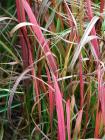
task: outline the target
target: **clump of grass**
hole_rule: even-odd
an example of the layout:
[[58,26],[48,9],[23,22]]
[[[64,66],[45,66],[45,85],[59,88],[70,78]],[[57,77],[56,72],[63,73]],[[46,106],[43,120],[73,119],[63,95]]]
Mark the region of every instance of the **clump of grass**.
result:
[[[7,10],[1,8],[1,12],[5,12],[0,18],[0,47],[1,45],[0,52],[1,56],[0,60],[0,76],[1,80],[0,85],[0,104],[1,122],[0,139],[6,139],[9,137],[11,139],[56,139],[63,140],[95,138],[104,138],[105,116],[105,101],[104,70],[104,32],[105,28],[104,17],[104,1],[102,0],[96,3],[90,0],[70,1],[63,0],[59,1],[51,0],[52,1],[45,0],[41,1],[17,0],[14,4],[16,8],[16,13],[14,7]],[[10,14],[14,12],[14,15]]]

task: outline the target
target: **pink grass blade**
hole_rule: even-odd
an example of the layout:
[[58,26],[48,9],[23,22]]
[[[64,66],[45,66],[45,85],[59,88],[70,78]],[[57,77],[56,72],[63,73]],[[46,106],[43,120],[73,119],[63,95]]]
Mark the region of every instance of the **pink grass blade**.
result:
[[74,134],[73,138],[75,139],[76,137],[76,140],[80,132],[81,124],[82,118],[83,110],[80,110],[78,113],[77,120],[76,118],[76,123],[74,131],[74,132],[73,136]]
[[102,85],[101,81],[102,83],[101,74],[101,68],[99,63],[97,70],[98,82],[98,101],[97,108],[96,117],[95,130],[94,137],[97,138],[98,138],[99,132],[100,124],[99,121],[100,123],[101,112],[99,108],[100,105],[99,96],[101,93],[101,83]]
[[98,106],[97,110],[96,119],[95,131],[95,135],[94,133],[95,138],[98,138],[99,137],[99,133],[100,123],[101,116],[100,103],[99,96],[102,92],[101,91],[102,80],[101,73],[101,67],[99,63],[97,70],[98,82],[98,103],[97,108]]
[[62,99],[61,93],[58,85],[57,80],[54,74],[52,72],[52,76],[54,83],[55,92],[55,96],[56,108],[57,112],[58,126],[59,135],[57,136],[59,136],[59,140],[66,140],[65,135],[65,127],[64,116],[64,112],[63,108]]
[[75,26],[77,31],[77,24],[75,19],[66,1],[67,0],[64,0],[65,5],[67,12],[69,24],[72,28],[75,24]]
[[29,18],[30,22],[34,24],[36,26],[32,26],[32,28],[38,40],[41,45],[42,49],[44,52],[44,53],[46,56],[48,64],[52,72],[58,74],[56,73],[57,69],[57,66],[50,50],[48,44],[45,39],[43,35],[39,25],[38,24],[36,19],[29,5],[26,0],[22,0],[23,6]]
[[100,130],[99,132],[101,125],[101,121],[105,127],[105,88],[103,82],[104,82],[103,79],[104,73],[101,68],[100,64],[99,64],[97,69],[98,73],[97,72],[98,78],[98,102],[97,109],[96,120],[95,131],[94,136],[95,138],[99,138],[100,134]]
[[80,83],[80,109],[82,109],[84,100],[84,95],[83,97],[84,93],[84,85],[83,76],[82,72],[83,74],[82,69],[82,55],[80,53],[79,60],[79,69]]
[[[54,103],[54,93],[49,87],[49,106],[50,118],[51,130],[52,128],[53,117]],[[48,83],[51,87],[52,86],[51,82],[52,84],[50,73],[47,67],[46,66],[46,70],[48,79]]]
[[[28,52],[24,38],[22,33],[20,30],[20,34],[19,32],[20,36],[19,40],[20,38],[20,43],[22,47],[22,56],[24,68],[26,68],[28,65],[28,60],[24,57],[28,56]],[[18,22],[26,21],[25,20],[25,15],[24,8],[23,10],[21,3],[22,5],[21,0],[16,0],[16,4],[17,12]],[[23,29],[23,28],[22,27],[22,29]],[[24,27],[24,29],[25,29],[25,28]]]
[[[28,66],[33,64],[33,57],[31,49],[31,45],[29,40],[28,38],[27,31],[26,27],[22,27],[21,31],[20,32],[20,40],[22,48],[23,62],[24,68],[27,68]],[[17,14],[18,18],[18,22],[25,22],[26,20],[25,13],[22,1],[20,0],[16,0]],[[38,85],[38,81],[35,79],[33,79],[33,83],[34,89],[36,93],[36,101],[40,100],[39,99],[39,94]],[[41,107],[40,102],[38,102],[38,106],[39,118],[41,118]],[[34,77],[35,77],[35,73],[34,68],[33,66],[31,73],[33,76]],[[24,34],[24,38],[23,36]]]
[[[103,84],[103,74],[102,73],[100,64],[99,64],[97,69],[98,81],[98,101],[97,108],[96,119],[95,130],[94,137],[97,138],[99,137],[99,135],[100,123],[102,119],[102,115],[103,115],[104,115],[104,111],[103,109],[102,111],[102,106],[104,105],[104,101],[103,103],[104,99],[103,101],[104,97],[103,95],[104,95],[103,91],[104,91],[102,84]],[[103,117],[104,120],[104,116],[103,116]]]
[[[91,21],[93,17],[93,13],[91,4],[91,0],[86,0],[87,14],[90,21]],[[99,47],[97,39],[95,39],[91,41],[93,45],[96,52],[97,56],[99,56]],[[91,35],[95,35],[96,37],[96,31],[94,26],[93,29],[91,31]]]
[[100,100],[101,104],[102,115],[103,119],[104,127],[105,125],[105,87],[103,85],[102,90],[102,94],[99,95]]
[[68,140],[71,140],[71,136],[70,127],[70,100],[68,99],[66,103],[66,109],[67,121],[67,128]]
[[95,138],[99,138],[99,134],[100,124],[101,118],[101,114],[100,110],[97,109],[96,118],[95,129],[94,136]]
[[105,0],[100,0],[100,13],[103,13],[103,11],[105,7]]

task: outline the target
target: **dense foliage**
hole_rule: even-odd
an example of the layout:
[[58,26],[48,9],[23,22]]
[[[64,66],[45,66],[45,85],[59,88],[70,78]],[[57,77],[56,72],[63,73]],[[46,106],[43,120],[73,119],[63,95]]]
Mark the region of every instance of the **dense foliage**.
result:
[[105,82],[105,73],[104,75],[105,67],[105,16],[105,11],[104,9],[105,1],[103,0],[98,1],[86,0],[15,0],[1,0],[0,3],[0,140],[22,140],[26,139],[33,140],[72,140],[92,138],[96,139],[98,138],[105,139]]

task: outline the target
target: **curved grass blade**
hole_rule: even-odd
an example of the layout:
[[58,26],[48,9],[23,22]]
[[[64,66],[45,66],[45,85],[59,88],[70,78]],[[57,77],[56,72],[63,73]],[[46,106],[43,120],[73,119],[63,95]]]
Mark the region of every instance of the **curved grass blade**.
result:
[[[88,19],[91,21],[93,18],[94,17],[91,4],[91,0],[86,0],[87,7],[87,11]],[[95,39],[91,41],[93,45],[96,52],[97,56],[99,56],[99,47],[97,39]],[[96,32],[95,27],[94,25],[91,31],[91,35],[96,35]]]
[[54,82],[55,96],[56,107],[57,113],[58,125],[59,139],[60,140],[66,140],[65,135],[65,126],[64,117],[64,113],[62,101],[62,98],[60,90],[58,86],[57,80],[54,74],[52,72],[52,77]]
[[[33,65],[33,57],[31,45],[30,40],[29,40],[26,27],[22,27],[24,28],[21,28],[20,33],[20,38],[22,49],[22,55],[24,68],[26,68],[30,65]],[[16,0],[17,12],[18,20],[19,22],[23,22],[24,23],[26,20],[25,14],[25,10],[23,6],[23,4],[21,0]],[[39,101],[39,95],[38,85],[38,81],[35,79],[33,79],[33,84],[36,95],[36,99],[35,97],[34,100]],[[41,106],[40,102],[38,102],[39,120],[41,117]],[[34,68],[34,66],[31,71],[31,73],[33,76],[34,78],[36,74]],[[27,81],[23,83],[25,83],[25,86],[27,90],[28,85],[28,81]],[[18,25],[16,26],[20,26],[22,23],[18,24],[20,25]]]
[[34,24],[27,22],[23,22],[18,24],[10,31],[11,38],[15,32],[21,28],[27,26],[34,26]]
[[76,123],[73,136],[73,139],[78,139],[78,136],[80,132],[81,124],[82,118],[83,110],[80,110],[78,113],[77,120],[76,118]]
[[0,22],[6,20],[12,20],[14,18],[6,17],[0,17]]
[[94,17],[93,18],[89,24],[88,25],[83,35],[79,44],[76,49],[73,57],[71,63],[69,67],[71,69],[73,69],[75,63],[77,59],[78,58],[81,51],[81,50],[86,43],[87,43],[87,39],[92,29],[97,21],[98,21],[99,17],[96,16]]
[[10,92],[10,96],[8,102],[8,107],[7,111],[8,115],[8,119],[11,123],[12,125],[11,114],[11,107],[14,95],[16,91],[17,87],[24,76],[26,74],[32,70],[30,69],[26,69],[18,78],[15,83],[13,87]]
[[[33,31],[35,34],[38,40],[42,47],[42,51],[43,50],[45,55],[48,54],[50,54],[46,56],[48,64],[52,72],[53,71],[56,75],[57,73],[56,74],[57,70],[57,66],[54,59],[52,54],[48,45],[48,43],[46,43],[46,41],[39,26],[38,25],[37,21],[31,9],[26,0],[22,0],[23,5],[26,12],[28,16],[31,23],[35,25],[36,26],[32,26]],[[43,47],[43,46],[45,43],[46,45]]]

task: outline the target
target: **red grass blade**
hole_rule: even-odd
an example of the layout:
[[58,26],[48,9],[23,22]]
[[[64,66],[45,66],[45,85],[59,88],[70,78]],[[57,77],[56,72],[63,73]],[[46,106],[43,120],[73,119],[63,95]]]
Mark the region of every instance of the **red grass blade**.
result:
[[105,7],[105,0],[100,0],[100,13],[103,13],[103,11]]
[[95,131],[94,136],[95,138],[99,138],[99,131],[101,118],[101,112],[97,110],[96,118]]
[[76,118],[76,123],[74,131],[74,136],[73,137],[74,139],[77,138],[78,135],[80,131],[81,124],[82,118],[83,110],[80,110],[78,113],[77,120]]
[[[22,27],[21,31],[20,32],[20,38],[22,49],[23,60],[23,64],[25,68],[28,67],[28,66],[33,64],[33,57],[31,49],[31,45],[28,38],[27,34],[27,30],[26,27]],[[16,0],[17,11],[18,21],[20,22],[24,22],[26,21],[24,8],[23,5],[22,1],[20,0]],[[33,79],[34,91],[35,89],[36,95],[36,101],[40,100],[39,99],[39,94],[38,85],[38,81],[35,79]],[[41,106],[39,101],[38,103],[38,107],[39,115],[39,119],[41,116]],[[31,72],[31,73],[33,76],[34,78],[35,76],[35,74],[34,67]],[[24,38],[23,36],[24,34]]]
[[[28,57],[28,50],[27,49],[25,41],[23,36],[22,31],[24,32],[24,29],[26,31],[25,27],[21,29],[23,30],[21,31],[20,32],[20,43],[22,47],[22,56],[24,68],[26,68],[28,65],[28,59],[27,58],[29,57],[26,58],[27,55]],[[25,20],[25,13],[22,5],[21,0],[16,0],[16,4],[17,12],[18,22],[26,21]]]
[[82,67],[82,57],[80,53],[79,60],[79,68],[80,72],[79,70],[80,80],[80,109],[82,109],[84,100],[83,94],[84,96],[84,84],[83,80]]
[[95,130],[94,137],[97,138],[98,138],[99,134],[100,122],[101,116],[101,112],[99,108],[100,105],[99,96],[101,93],[101,86],[102,82],[101,75],[101,71],[100,64],[99,64],[97,69],[98,83],[98,99],[97,110],[96,117]]
[[75,24],[75,26],[77,30],[77,26],[76,21],[67,3],[66,0],[64,0],[65,5],[67,12],[68,17],[69,21],[68,19],[69,23],[69,24],[72,28]]
[[30,22],[34,24],[36,26],[32,26],[32,28],[38,40],[41,45],[42,49],[44,52],[44,53],[46,56],[48,64],[52,72],[53,71],[56,75],[57,73],[56,74],[57,70],[57,66],[50,50],[48,44],[45,39],[43,35],[39,25],[38,24],[34,15],[29,5],[26,0],[22,0],[23,6],[29,18]]
[[[93,14],[91,6],[91,1],[90,0],[86,0],[86,4],[88,17],[91,22],[92,17],[93,19]],[[93,46],[94,46],[94,48],[96,52],[97,56],[99,56],[99,47],[97,39],[95,39],[91,41]],[[91,31],[91,35],[95,35],[96,37],[96,33],[95,28],[94,26],[93,29]]]
[[67,120],[67,128],[68,140],[72,140],[71,139],[70,135],[71,137],[70,129],[70,100],[67,100],[66,104],[66,108]]
[[105,124],[105,87],[102,87],[102,92],[99,96],[100,101],[101,105],[102,114],[103,118],[104,126]]
[[105,92],[104,94],[105,90],[105,89],[103,85],[103,72],[101,71],[101,67],[99,63],[98,67],[97,72],[98,70],[97,76],[98,74],[98,103],[97,108],[96,121],[95,130],[94,137],[97,138],[99,137],[99,134],[100,124],[101,121],[102,119],[105,126]]
[[[52,130],[52,125],[53,117],[54,103],[54,95],[53,91],[49,88],[49,105],[50,119],[51,128]],[[48,83],[51,87],[53,85],[50,83],[52,83],[50,74],[48,68],[46,66],[46,70],[48,79]]]
[[61,140],[65,140],[66,139],[65,136],[65,130],[64,115],[63,106],[62,102],[62,98],[60,90],[58,86],[57,80],[55,76],[54,75],[53,73],[52,76],[54,82],[55,94],[56,108],[57,112],[58,124],[59,138]]

